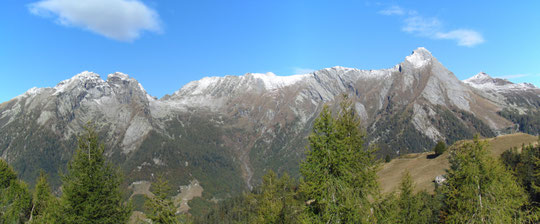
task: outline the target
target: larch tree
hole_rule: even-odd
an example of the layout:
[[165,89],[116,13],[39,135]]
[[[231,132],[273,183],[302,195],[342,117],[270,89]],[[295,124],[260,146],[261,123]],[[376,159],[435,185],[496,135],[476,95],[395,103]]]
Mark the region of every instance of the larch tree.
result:
[[31,208],[31,196],[26,184],[18,179],[14,170],[4,160],[0,159],[0,223],[23,223],[28,220]]
[[375,221],[369,197],[378,197],[379,191],[376,175],[377,163],[373,154],[374,148],[364,149],[363,144],[364,133],[361,128],[360,119],[353,106],[352,101],[345,96],[340,105],[340,111],[336,119],[334,118],[328,106],[324,107],[319,117],[315,120],[312,132],[308,139],[309,143],[306,158],[301,164],[300,171],[304,178],[300,186],[302,193],[307,197],[306,213],[309,218],[307,222],[322,223],[369,223]]
[[410,224],[423,223],[429,223],[433,212],[428,204],[431,200],[430,195],[424,192],[414,193],[415,186],[411,176],[409,172],[406,172],[402,179],[399,189],[399,196],[397,200],[398,208],[398,220],[396,223]]
[[41,171],[37,179],[36,184],[34,191],[33,198],[33,203],[29,223],[52,223],[57,220],[59,200],[52,194],[50,186],[47,180],[47,176],[44,171]]
[[487,142],[479,140],[477,135],[472,143],[466,143],[451,153],[449,159],[451,166],[447,173],[447,181],[442,190],[444,197],[444,213],[446,214],[443,221],[450,223],[515,223],[523,221],[523,216],[520,209],[527,202],[527,197],[523,189],[517,182],[514,176],[504,167],[500,161],[495,159],[489,155],[487,148]]
[[62,178],[63,186],[62,186],[61,209],[58,223],[92,223],[109,224],[126,223],[131,213],[131,206],[122,201],[122,194],[120,189],[121,179],[119,171],[108,162],[104,154],[104,145],[98,141],[98,135],[93,128],[86,127],[85,133],[78,137],[78,147],[73,158],[68,165],[67,172]]
[[279,178],[276,173],[270,170],[263,177],[263,181],[259,189],[258,189],[253,193],[249,194],[248,200],[252,201],[255,206],[255,214],[249,222],[256,223],[299,223],[300,221],[303,203],[299,200],[297,198],[296,186],[293,179],[286,173]]
[[174,202],[170,199],[169,195],[171,188],[166,180],[159,174],[155,182],[152,183],[151,187],[151,191],[154,195],[150,197],[148,196],[146,197],[145,206],[147,212],[147,216],[153,223],[160,224],[175,224],[180,223],[180,217],[176,213],[178,209],[174,206]]

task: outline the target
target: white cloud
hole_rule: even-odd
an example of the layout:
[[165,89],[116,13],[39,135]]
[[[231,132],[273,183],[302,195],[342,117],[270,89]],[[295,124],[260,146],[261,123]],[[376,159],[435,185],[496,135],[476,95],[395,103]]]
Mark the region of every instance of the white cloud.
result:
[[404,15],[405,13],[405,11],[400,7],[396,5],[395,5],[380,11],[377,13],[384,15]]
[[463,46],[471,47],[484,42],[483,36],[478,32],[473,30],[463,29],[457,29],[459,30],[454,30],[444,33],[446,32],[440,32],[436,33],[435,38],[438,39],[447,39],[456,40],[458,44],[458,45]]
[[307,74],[317,71],[314,69],[306,68],[302,68],[297,67],[293,68],[294,75],[295,74]]
[[413,33],[424,36],[430,36],[434,34],[441,26],[441,24],[439,20],[435,18],[426,18],[419,16],[411,16],[413,17],[409,17],[404,20],[405,25],[402,28],[402,30],[409,33]]
[[115,40],[126,41],[132,41],[138,38],[142,31],[161,32],[161,27],[158,13],[138,0],[42,0],[28,5],[29,11],[34,14],[39,16],[56,18],[56,22],[65,26],[74,26],[89,30]]
[[436,18],[432,17],[424,17],[420,15],[415,10],[409,10],[406,16],[401,15],[405,15],[405,10],[397,6],[400,10],[401,14],[395,13],[381,13],[386,11],[391,12],[392,7],[385,10],[379,12],[380,14],[387,15],[400,15],[403,19],[404,24],[402,28],[403,31],[414,35],[431,38],[432,39],[440,39],[455,40],[459,46],[473,47],[474,46],[483,43],[484,41],[483,35],[474,30],[468,29],[458,29],[447,31],[443,29],[442,22]]

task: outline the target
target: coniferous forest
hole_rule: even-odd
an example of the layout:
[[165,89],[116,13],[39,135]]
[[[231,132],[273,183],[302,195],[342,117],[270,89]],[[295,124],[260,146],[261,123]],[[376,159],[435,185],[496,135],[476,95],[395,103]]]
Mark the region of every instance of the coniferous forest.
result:
[[[262,179],[262,183],[251,191],[215,203],[194,214],[178,214],[172,199],[171,188],[165,179],[158,176],[151,187],[152,196],[147,197],[144,204],[146,220],[135,220],[141,223],[536,223],[540,222],[540,144],[524,146],[520,149],[510,149],[497,158],[491,156],[487,148],[487,142],[476,136],[474,140],[445,151],[446,146],[441,144],[436,150],[437,154],[449,153],[450,167],[445,175],[446,181],[436,186],[434,193],[415,190],[415,183],[406,171],[398,189],[391,193],[382,193],[377,180],[377,172],[382,162],[375,155],[377,148],[373,146],[365,146],[364,138],[366,134],[361,128],[361,121],[350,100],[345,97],[338,112],[334,113],[326,105],[315,122],[306,147],[306,155],[299,168],[302,177],[296,179],[285,173],[278,174],[270,170]],[[18,178],[14,170],[4,161],[0,159],[0,223],[128,223],[133,210],[133,202],[126,197],[121,186],[123,180],[120,170],[109,162],[105,154],[105,149],[97,134],[89,125],[84,134],[79,136],[76,152],[61,175],[62,185],[58,193],[52,191],[44,171],[39,176],[33,189]]]

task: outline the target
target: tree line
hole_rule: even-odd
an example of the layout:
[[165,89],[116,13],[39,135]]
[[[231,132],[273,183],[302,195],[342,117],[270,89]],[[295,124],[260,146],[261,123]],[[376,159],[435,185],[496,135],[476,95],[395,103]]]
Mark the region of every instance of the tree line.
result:
[[[280,176],[270,170],[263,178],[262,184],[253,191],[224,201],[210,209],[204,216],[194,218],[196,223],[413,223],[539,223],[540,173],[540,145],[523,146],[522,152],[512,151],[507,152],[499,159],[492,157],[487,147],[487,142],[480,140],[477,135],[472,142],[465,143],[449,152],[450,167],[445,175],[446,181],[439,185],[435,184],[435,192],[431,194],[425,191],[417,191],[409,173],[405,171],[398,189],[394,193],[382,194],[378,185],[376,172],[381,163],[374,155],[376,149],[372,147],[363,148],[364,133],[360,128],[360,121],[350,100],[345,99],[340,106],[340,111],[334,116],[327,105],[315,121],[307,149],[306,159],[301,163],[300,169],[302,176],[297,181],[286,174]],[[446,146],[442,141],[434,147],[435,157],[445,152]]]
[[[107,161],[103,144],[98,139],[98,135],[89,125],[84,132],[78,139],[78,146],[72,159],[67,166],[67,172],[62,175],[61,197],[57,197],[52,193],[51,188],[47,180],[47,176],[42,170],[37,180],[32,194],[28,189],[27,185],[17,178],[15,171],[4,160],[0,160],[0,224],[25,223],[39,224],[66,223],[90,224],[94,223],[109,224],[127,223],[132,213],[132,207],[131,202],[124,199],[122,191],[120,187],[122,180],[119,170]],[[180,223],[182,217],[177,215],[171,199],[167,198],[168,185],[166,181],[160,179],[152,185],[152,191],[155,196],[147,199],[146,204],[149,219],[156,223]]]
[[[375,156],[376,147],[364,147],[365,132],[361,128],[361,122],[351,100],[344,97],[337,113],[333,114],[329,106],[325,106],[313,126],[306,149],[306,158],[300,165],[301,178],[295,179],[285,173],[280,176],[271,170],[265,175],[260,186],[249,192],[222,201],[208,208],[208,211],[197,217],[179,215],[170,195],[170,187],[165,179],[159,177],[152,185],[151,190],[154,196],[145,198],[145,214],[152,223],[182,223],[186,222],[205,223],[539,223],[540,183],[540,145],[523,146],[521,151],[514,149],[506,151],[499,160],[490,156],[486,143],[477,137],[471,142],[449,151],[450,167],[445,175],[446,181],[436,186],[434,194],[415,190],[415,183],[406,171],[397,191],[387,194],[382,194],[377,181],[377,171],[381,163]],[[122,180],[119,170],[107,161],[103,144],[99,142],[96,131],[88,127],[83,135],[79,136],[77,149],[63,176],[60,197],[53,194],[44,173],[39,176],[32,192],[17,176],[13,169],[4,161],[0,159],[0,224],[7,223],[127,223],[133,210],[131,202],[126,200],[120,187]],[[437,155],[445,151],[437,148]]]

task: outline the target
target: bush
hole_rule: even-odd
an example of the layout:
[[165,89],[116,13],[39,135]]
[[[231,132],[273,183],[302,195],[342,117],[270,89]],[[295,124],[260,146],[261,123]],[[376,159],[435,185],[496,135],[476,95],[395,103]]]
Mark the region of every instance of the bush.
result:
[[433,150],[437,156],[441,155],[446,151],[447,147],[445,143],[446,142],[440,141],[438,141],[438,142],[434,148]]

